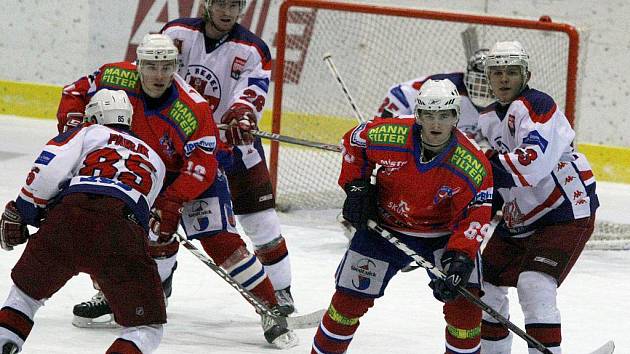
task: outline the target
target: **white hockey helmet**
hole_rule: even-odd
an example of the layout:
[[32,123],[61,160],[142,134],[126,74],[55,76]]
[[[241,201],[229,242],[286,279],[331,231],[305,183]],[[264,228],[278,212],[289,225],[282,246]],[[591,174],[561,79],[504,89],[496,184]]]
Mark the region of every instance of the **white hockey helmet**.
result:
[[416,119],[419,119],[420,113],[423,110],[437,111],[448,110],[455,110],[457,119],[460,116],[460,110],[461,98],[456,86],[448,79],[442,80],[428,80],[423,83],[416,98],[415,111]]
[[171,38],[162,34],[146,34],[143,38],[136,51],[137,57],[139,63],[144,60],[157,61],[170,61],[172,60],[177,61],[178,51]]
[[85,121],[92,122],[103,125],[107,125],[116,124],[120,125],[131,126],[132,121],[133,109],[128,97],[124,90],[117,90],[101,89],[94,94],[85,108]]
[[469,97],[475,106],[480,107],[485,107],[492,103],[494,99],[485,72],[485,61],[489,52],[488,48],[483,48],[478,50],[468,59],[467,68],[464,78],[464,83],[468,92]]
[[206,14],[209,14],[210,8],[213,4],[221,5],[225,6],[228,2],[238,2],[239,8],[239,13],[242,13],[246,6],[246,0],[205,0],[205,6]]
[[521,74],[523,78],[523,83],[521,89],[523,89],[527,83],[529,70],[529,56],[520,42],[516,41],[506,41],[504,42],[497,42],[490,50],[485,61],[485,74],[489,79],[489,71],[492,67],[503,66],[521,66]]

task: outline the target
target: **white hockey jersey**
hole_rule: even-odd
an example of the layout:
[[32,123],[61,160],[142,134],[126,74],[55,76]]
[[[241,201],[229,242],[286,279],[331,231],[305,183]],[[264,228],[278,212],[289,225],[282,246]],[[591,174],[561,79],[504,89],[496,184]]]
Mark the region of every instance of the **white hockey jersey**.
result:
[[36,160],[16,201],[19,210],[26,223],[38,227],[42,209],[63,195],[80,192],[112,196],[125,202],[131,209],[143,227],[148,228],[149,210],[162,187],[165,171],[164,164],[156,152],[141,140],[124,131],[115,130],[101,125],[87,123],[59,135],[48,142]]
[[[269,88],[272,61],[270,50],[263,40],[238,23],[221,40],[215,41],[205,36],[205,21],[201,18],[182,18],[167,23],[161,32],[172,38],[179,51],[179,73],[185,80],[208,100],[215,122],[220,123],[225,112],[234,105],[246,105],[252,108],[258,121],[261,119]],[[264,151],[258,137],[253,149],[249,146],[235,146],[234,163],[228,170],[249,169],[264,161]],[[220,137],[224,138],[223,130]]]
[[572,145],[575,133],[565,115],[560,111],[551,97],[544,93],[527,87],[510,105],[493,104],[483,111],[479,118],[480,133],[487,138],[492,148],[499,153],[492,160],[495,188],[503,201],[503,217],[506,227],[515,235],[525,235],[538,225],[543,225],[587,217],[593,214],[599,204],[595,192],[595,179],[590,166],[585,156],[575,151]]
[[424,82],[430,79],[435,80],[440,80],[447,79],[455,84],[461,97],[461,113],[457,127],[469,137],[475,139],[478,132],[478,122],[479,110],[485,107],[476,107],[470,99],[469,95],[464,83],[464,73],[460,72],[451,73],[437,74],[428,76],[424,76],[395,85],[390,88],[377,113],[377,116],[384,117],[395,117],[414,114],[415,101],[419,91]]
[[207,99],[213,112],[215,122],[219,123],[224,113],[235,103],[242,104],[252,107],[259,120],[266,101],[270,81],[271,65],[271,54],[263,40],[239,24],[235,25],[231,31],[218,41],[214,41],[205,36],[204,32],[205,22],[200,18],[185,18],[171,21],[161,31],[173,39],[180,52],[179,59],[179,74],[192,86]]

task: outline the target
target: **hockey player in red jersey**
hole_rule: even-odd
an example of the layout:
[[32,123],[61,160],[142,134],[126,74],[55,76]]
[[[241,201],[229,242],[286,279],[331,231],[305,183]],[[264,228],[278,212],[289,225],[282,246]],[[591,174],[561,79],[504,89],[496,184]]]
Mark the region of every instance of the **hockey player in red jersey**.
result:
[[[144,142],[129,133],[129,128],[132,123],[132,107],[124,91],[101,90],[93,96],[85,109],[87,123],[61,134],[48,142],[36,160],[17,199],[7,204],[0,223],[0,241],[2,248],[7,249],[28,241],[25,250],[11,273],[13,285],[0,313],[0,349],[3,354],[13,354],[21,350],[34,324],[35,312],[73,276],[80,272],[88,273],[98,281],[102,290],[107,296],[117,320],[123,327],[120,335],[108,349],[107,353],[145,354],[153,352],[161,341],[166,315],[159,275],[155,264],[149,254],[147,234],[150,207],[161,189],[165,172],[164,164],[156,152]],[[39,231],[30,237],[26,225],[39,226]]]
[[[454,289],[459,283],[475,294],[480,294],[479,248],[490,222],[492,195],[492,175],[488,161],[478,147],[455,127],[460,110],[460,97],[454,84],[448,80],[429,80],[422,87],[416,99],[415,116],[376,119],[358,126],[344,136],[342,169],[339,181],[347,195],[343,208],[343,215],[357,230],[338,268],[336,276],[336,291],[315,335],[311,353],[345,353],[359,325],[360,319],[384,292],[391,278],[413,260],[365,225],[371,218],[394,234],[416,252],[437,265],[447,276],[444,280],[432,278],[430,285],[436,298],[444,303],[446,353],[479,353],[480,341],[481,309],[459,296]],[[381,166],[377,172],[375,185],[370,184],[370,176],[377,165]]]
[[[209,101],[216,122],[234,126],[238,125],[255,130],[263,112],[270,82],[271,55],[266,42],[236,22],[246,7],[246,0],[205,0],[203,18],[182,18],[169,22],[161,31],[173,39],[180,49],[180,75]],[[231,168],[226,169],[233,201],[235,214],[245,233],[252,241],[256,254],[263,264],[276,292],[276,296],[283,314],[291,314],[294,310],[293,299],[290,292],[291,272],[288,250],[285,240],[281,233],[279,220],[275,210],[275,200],[260,138],[254,138],[248,134],[234,143],[235,162]]]
[[[177,49],[169,37],[159,34],[146,35],[137,50],[137,64],[125,62],[106,64],[92,75],[84,77],[65,88],[58,112],[59,128],[62,129],[84,101],[97,90],[103,88],[114,88],[126,90],[134,107],[133,132],[155,149],[164,161],[167,169],[163,190],[156,200],[151,221],[151,237],[156,242],[151,249],[156,260],[166,295],[170,297],[172,276],[175,267],[178,244],[173,237],[181,220],[188,239],[198,239],[209,256],[219,265],[229,272],[233,278],[272,307],[278,307],[273,288],[259,260],[247,250],[246,245],[237,232],[233,215],[230,194],[223,168],[232,162],[228,147],[219,140],[219,134],[206,100],[201,96],[177,74]],[[74,306],[75,326],[89,326],[95,316],[110,313],[106,298],[99,293],[93,300]],[[275,325],[264,329],[266,341],[281,347],[293,345],[297,339],[291,330]],[[240,129],[230,130],[229,135],[242,136]],[[208,232],[198,233],[199,228]]]
[[[550,96],[527,85],[530,78],[528,54],[519,42],[497,42],[489,53],[484,67],[491,89],[498,100],[482,112],[479,119],[481,133],[496,153],[491,159],[496,190],[494,206],[502,208],[502,219],[483,252],[484,296],[482,300],[505,316],[509,318],[508,287],[516,287],[525,322],[526,331],[554,353],[561,353],[561,320],[556,301],[557,289],[573,267],[594,229],[595,212],[599,204],[595,190],[595,179],[585,156],[575,151],[573,143],[575,133],[567,119]],[[511,352],[512,333],[485,313],[482,328],[482,353],[502,354]],[[538,353],[535,349],[529,348],[529,354]]]

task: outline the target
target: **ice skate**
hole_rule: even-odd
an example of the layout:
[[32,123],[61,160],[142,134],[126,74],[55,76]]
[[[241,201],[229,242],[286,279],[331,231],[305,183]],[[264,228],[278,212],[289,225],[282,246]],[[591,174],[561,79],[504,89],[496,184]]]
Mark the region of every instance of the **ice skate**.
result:
[[15,343],[11,342],[8,342],[2,346],[2,354],[13,354],[18,353],[19,348],[18,347]]
[[278,303],[278,309],[282,316],[287,316],[295,312],[296,310],[294,305],[294,301],[291,294],[290,289],[290,285],[289,287],[275,291],[275,296]]
[[114,316],[107,300],[102,292],[98,291],[92,298],[90,301],[80,303],[74,306],[73,311],[74,317],[72,323],[75,327],[84,328],[116,328],[120,326],[114,321]]
[[[274,321],[273,317],[263,314],[261,317],[262,326],[266,341],[279,349],[287,349],[298,345],[299,341],[297,335],[291,330],[278,324]],[[280,315],[279,305],[275,305],[272,310],[273,313]]]

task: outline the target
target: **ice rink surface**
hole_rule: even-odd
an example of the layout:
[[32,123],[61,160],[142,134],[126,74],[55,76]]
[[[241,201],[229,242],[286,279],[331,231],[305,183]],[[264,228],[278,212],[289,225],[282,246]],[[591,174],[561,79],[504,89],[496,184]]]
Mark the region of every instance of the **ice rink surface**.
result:
[[[297,330],[301,345],[281,352],[267,345],[263,337],[258,317],[251,306],[233,289],[185,249],[179,248],[179,267],[174,276],[174,288],[167,311],[168,321],[162,343],[156,353],[210,353],[221,354],[244,353],[309,353],[315,329]],[[563,350],[569,354],[587,353],[610,339],[614,340],[619,354],[630,354],[630,251],[585,251],[572,272],[559,290],[559,306],[562,313]],[[383,298],[365,315],[350,347],[349,354],[381,354],[444,353],[441,303],[435,301],[428,286],[428,276],[422,271],[400,274],[392,280]],[[340,227],[334,220],[338,210],[281,214],[282,231],[287,240],[293,269],[292,291],[299,311],[304,313],[327,307],[334,288],[334,271],[345,250],[346,240]],[[71,324],[73,305],[89,299],[95,292],[87,275],[82,274],[74,278],[37,313],[34,326],[22,353],[104,353],[119,332],[115,329],[99,330],[74,328]],[[3,206],[7,201],[16,197],[34,160],[45,142],[55,136],[55,121],[0,116],[0,202]],[[613,221],[630,223],[630,186],[610,183],[597,183],[602,206],[597,217]],[[11,284],[10,271],[25,247],[21,246],[10,252],[0,250],[0,301],[4,302]],[[512,308],[511,321],[524,329],[517,299],[513,290],[510,294]],[[512,354],[527,354],[526,343],[515,335]]]

